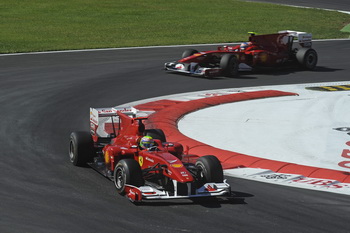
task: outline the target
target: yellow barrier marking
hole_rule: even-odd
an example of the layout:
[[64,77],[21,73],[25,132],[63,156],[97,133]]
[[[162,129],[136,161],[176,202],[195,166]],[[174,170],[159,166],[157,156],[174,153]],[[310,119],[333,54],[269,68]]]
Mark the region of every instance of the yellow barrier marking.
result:
[[329,87],[325,86],[324,87],[320,87],[322,88],[330,91],[337,91],[339,90],[333,87]]
[[338,85],[336,86],[325,86],[311,87],[307,87],[305,88],[311,90],[326,91],[350,91],[350,85]]
[[335,87],[346,90],[350,90],[350,87],[343,85],[345,86],[335,86]]

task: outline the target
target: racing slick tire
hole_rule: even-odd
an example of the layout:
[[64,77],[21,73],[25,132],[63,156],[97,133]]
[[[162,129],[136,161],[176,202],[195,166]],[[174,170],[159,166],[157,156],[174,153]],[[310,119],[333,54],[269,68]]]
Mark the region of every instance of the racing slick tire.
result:
[[182,54],[182,58],[185,58],[191,56],[196,53],[198,53],[198,51],[193,49],[189,49],[185,50]]
[[296,58],[299,64],[304,68],[308,70],[314,70],[317,64],[318,58],[317,52],[313,49],[309,48],[302,48],[298,50],[296,54]]
[[126,184],[132,185],[138,187],[144,185],[144,180],[142,176],[142,172],[141,167],[140,167],[138,162],[133,159],[123,159],[119,161],[115,167],[114,172],[114,183],[118,193],[122,195],[126,194],[125,193],[125,190]]
[[72,132],[70,136],[69,155],[71,163],[76,166],[86,166],[86,164],[93,161],[94,153],[95,155],[93,141],[91,135],[87,132],[82,132],[78,131],[80,132]]
[[144,134],[145,136],[149,136],[153,138],[153,139],[157,139],[161,141],[162,142],[166,142],[166,137],[163,131],[164,130],[158,129],[148,129],[146,130],[145,130]]
[[236,56],[232,54],[227,54],[223,55],[220,61],[220,68],[222,69],[222,73],[224,76],[233,78],[238,76],[238,72],[239,66],[238,60]]
[[224,178],[223,173],[223,169],[221,164],[217,157],[212,155],[207,155],[199,158],[195,164],[199,171],[199,177],[202,182],[207,183],[212,183],[210,182],[218,183],[222,183]]

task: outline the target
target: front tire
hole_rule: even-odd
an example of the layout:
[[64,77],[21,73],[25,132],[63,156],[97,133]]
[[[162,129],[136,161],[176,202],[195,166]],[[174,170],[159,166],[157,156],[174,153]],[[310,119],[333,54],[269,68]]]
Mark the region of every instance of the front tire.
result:
[[239,64],[236,55],[230,54],[226,54],[224,55],[223,55],[220,61],[220,68],[222,69],[222,73],[224,76],[233,78],[238,76],[238,72]]
[[313,49],[309,48],[302,48],[298,50],[296,54],[296,58],[299,64],[304,68],[308,70],[314,70],[317,64],[318,58],[317,52]]
[[114,183],[118,193],[122,195],[125,195],[125,188],[127,184],[132,185],[138,187],[143,186],[144,182],[142,175],[142,171],[139,165],[135,160],[131,159],[124,159],[119,161],[115,167],[114,172]]
[[94,152],[94,148],[93,141],[91,135],[87,132],[72,132],[70,136],[69,156],[70,158],[71,163],[76,166],[86,166],[87,163],[92,162],[95,153]]
[[212,183],[210,182],[217,183],[222,183],[224,178],[223,173],[223,169],[221,164],[217,157],[212,155],[207,155],[199,158],[195,164],[199,172],[198,173],[199,179],[204,183]]
[[188,49],[184,51],[182,55],[182,58],[185,58],[191,56],[196,53],[198,53],[198,51],[193,49]]

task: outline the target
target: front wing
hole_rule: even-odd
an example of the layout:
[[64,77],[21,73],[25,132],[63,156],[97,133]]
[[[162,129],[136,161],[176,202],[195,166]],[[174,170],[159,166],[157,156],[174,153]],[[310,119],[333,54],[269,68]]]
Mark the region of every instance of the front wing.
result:
[[126,185],[125,192],[126,192],[126,196],[130,201],[135,202],[139,202],[143,200],[153,200],[176,199],[184,199],[189,198],[208,197],[231,196],[231,188],[229,184],[227,184],[225,179],[223,183],[206,183],[201,187],[197,189],[192,188],[193,183],[187,183],[187,190],[188,190],[186,194],[182,192],[180,195],[176,181],[174,181],[174,192],[170,192],[165,190],[161,190],[151,186],[144,186],[138,187],[130,185]]
[[[196,63],[186,63],[172,62],[168,62],[164,64],[164,69],[168,71],[175,72],[183,73],[195,76],[210,77],[216,77],[222,75],[222,71],[224,71],[219,67],[201,67]],[[238,70],[241,71],[252,71],[253,69],[252,67],[244,63],[240,63],[239,66]]]
[[164,69],[168,71],[183,73],[195,76],[211,77],[220,76],[222,72],[222,69],[217,67],[216,68],[200,67],[199,68],[198,63],[184,63],[172,62],[168,62],[164,64]]

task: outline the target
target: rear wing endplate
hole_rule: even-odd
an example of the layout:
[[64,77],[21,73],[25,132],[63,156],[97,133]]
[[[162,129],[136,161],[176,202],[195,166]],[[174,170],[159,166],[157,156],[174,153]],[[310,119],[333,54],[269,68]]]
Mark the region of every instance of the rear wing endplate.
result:
[[312,45],[312,34],[310,33],[295,31],[287,30],[283,30],[285,31],[280,31],[277,33],[288,33],[289,35],[294,37],[297,38],[299,44],[303,47],[311,47]]

